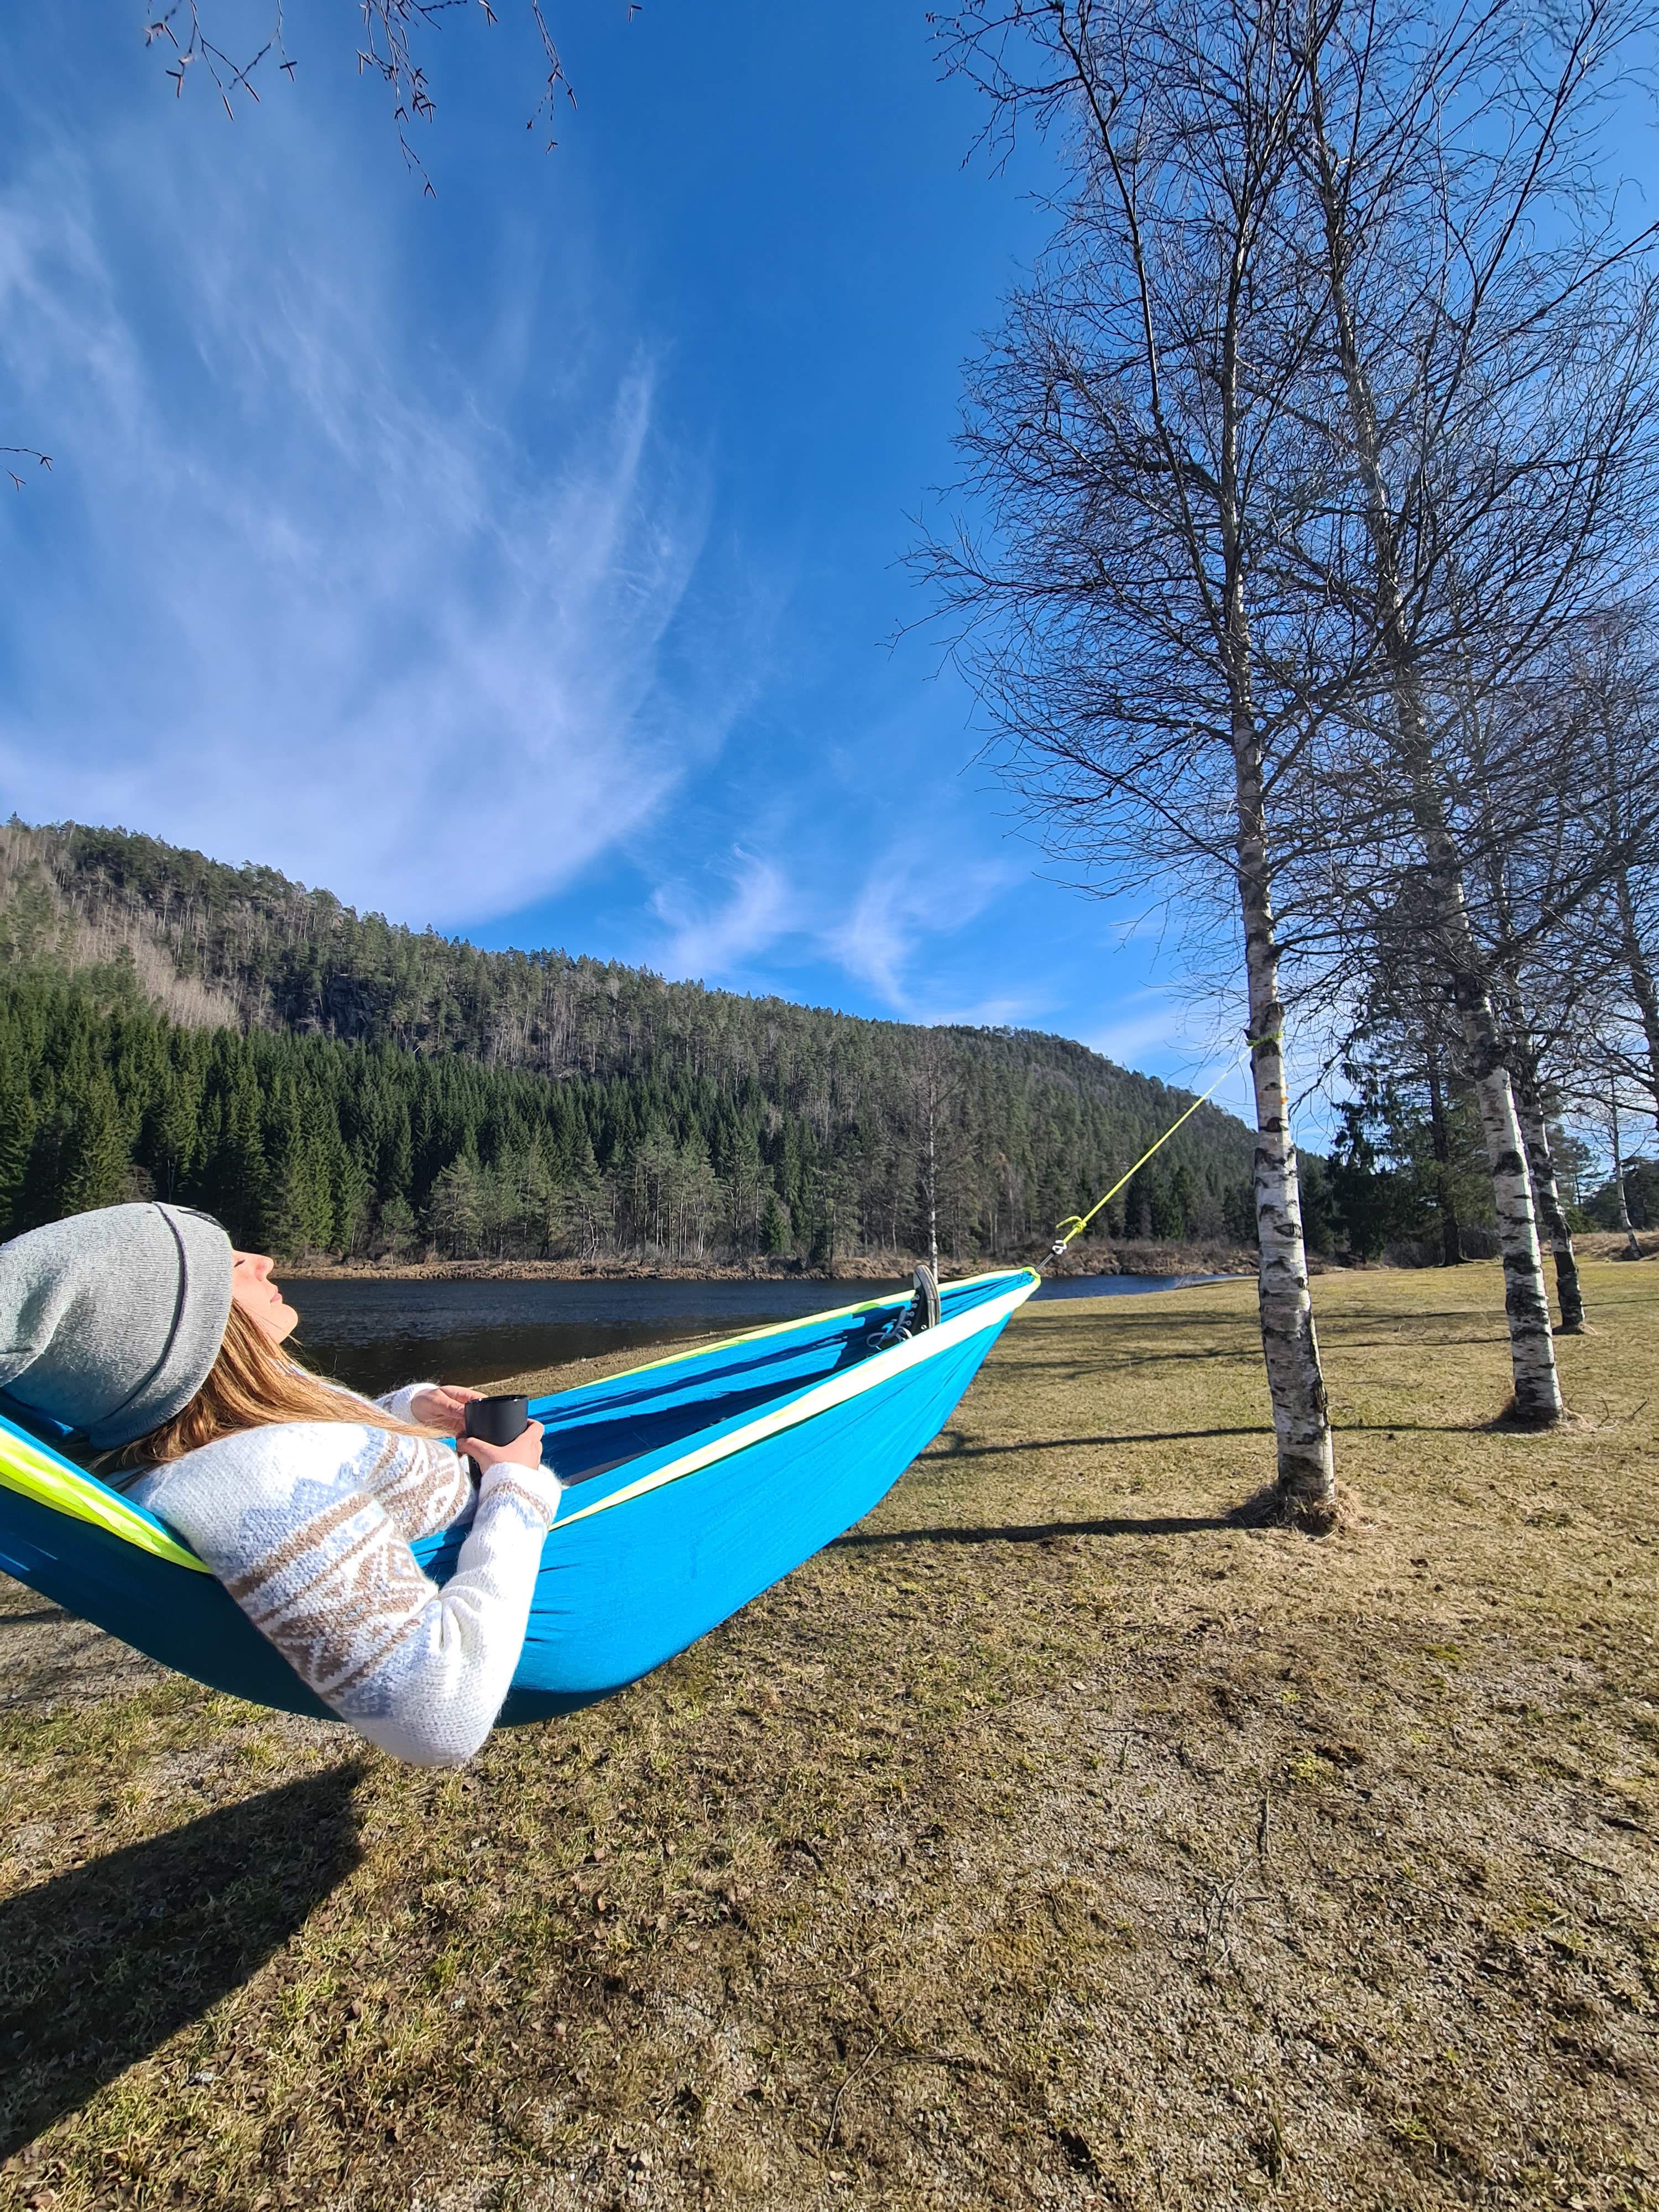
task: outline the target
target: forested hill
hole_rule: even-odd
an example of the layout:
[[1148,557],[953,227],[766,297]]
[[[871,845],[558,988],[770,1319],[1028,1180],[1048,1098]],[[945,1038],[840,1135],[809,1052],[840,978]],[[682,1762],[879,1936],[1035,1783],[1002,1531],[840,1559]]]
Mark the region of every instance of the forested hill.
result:
[[[495,952],[363,915],[256,865],[234,869],[121,830],[12,824],[0,831],[0,1232],[137,1190],[207,1204],[240,1236],[278,1249],[485,1255],[788,1254],[824,1261],[922,1249],[930,1189],[945,1254],[957,1263],[1026,1253],[1061,1215],[1085,1207],[1181,1109],[1188,1097],[1072,1042],[1027,1031],[919,1028],[666,981],[648,971],[556,952]],[[1252,1138],[1236,1118],[1204,1107],[1102,1220],[1106,1234],[1216,1237],[1248,1224]]]

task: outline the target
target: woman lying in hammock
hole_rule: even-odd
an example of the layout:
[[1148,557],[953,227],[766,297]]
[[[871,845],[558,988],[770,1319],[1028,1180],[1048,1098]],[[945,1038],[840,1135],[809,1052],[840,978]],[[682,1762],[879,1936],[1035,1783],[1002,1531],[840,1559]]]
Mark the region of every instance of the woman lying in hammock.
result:
[[[460,1765],[483,1744],[503,1700],[520,1652],[544,1540],[556,1512],[559,1483],[541,1463],[539,1424],[502,1448],[468,1438],[467,1453],[483,1469],[477,1487],[451,1443],[472,1391],[419,1382],[373,1402],[320,1381],[279,1351],[299,1319],[270,1279],[270,1260],[237,1250],[210,1217],[165,1204],[129,1204],[76,1216],[0,1245],[0,1393],[15,1407],[71,1427],[113,1459],[105,1475],[185,1538],[308,1686],[361,1734],[395,1756],[425,1765]],[[416,1564],[410,1540],[471,1521],[454,1575],[441,1589]]]

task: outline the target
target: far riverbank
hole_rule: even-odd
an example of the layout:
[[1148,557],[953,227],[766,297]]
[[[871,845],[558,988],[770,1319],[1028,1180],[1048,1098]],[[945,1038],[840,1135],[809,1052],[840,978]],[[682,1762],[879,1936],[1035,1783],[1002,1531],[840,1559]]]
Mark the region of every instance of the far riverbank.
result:
[[[279,1272],[283,1281],[475,1282],[681,1282],[884,1284],[908,1277],[920,1255],[884,1255],[840,1257],[832,1267],[814,1267],[781,1259],[726,1262],[658,1256],[626,1260],[331,1260],[318,1255],[283,1265]],[[1044,1271],[1052,1275],[1158,1277],[1255,1274],[1255,1254],[1243,1247],[1218,1243],[1126,1242],[1115,1245],[1088,1239]],[[946,1279],[999,1267],[1036,1264],[1043,1247],[1027,1253],[959,1265],[946,1261],[940,1271]]]

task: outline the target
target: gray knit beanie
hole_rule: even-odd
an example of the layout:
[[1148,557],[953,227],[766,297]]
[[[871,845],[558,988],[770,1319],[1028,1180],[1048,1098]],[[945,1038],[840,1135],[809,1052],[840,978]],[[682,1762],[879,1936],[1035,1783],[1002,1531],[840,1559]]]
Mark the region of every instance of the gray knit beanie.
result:
[[95,1449],[110,1449],[139,1438],[180,1411],[204,1382],[220,1350],[231,1303],[232,1246],[224,1230],[204,1214],[161,1203],[131,1203],[76,1215],[0,1244],[0,1392],[20,1406],[84,1433]]

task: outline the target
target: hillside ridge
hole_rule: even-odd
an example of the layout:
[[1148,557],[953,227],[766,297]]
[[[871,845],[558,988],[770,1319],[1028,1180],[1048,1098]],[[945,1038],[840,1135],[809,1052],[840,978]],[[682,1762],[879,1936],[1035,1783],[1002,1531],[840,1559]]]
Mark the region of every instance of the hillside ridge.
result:
[[[928,1028],[666,980],[650,970],[555,950],[495,951],[362,913],[256,863],[236,868],[136,834],[70,823],[35,829],[15,820],[0,831],[0,950],[17,992],[58,994],[48,1025],[128,1024],[128,1063],[166,1059],[191,1096],[217,1100],[222,1149],[230,1091],[251,1086],[241,1152],[246,1223],[291,1249],[372,1249],[390,1203],[392,1242],[461,1257],[549,1256],[601,1249],[904,1255],[920,1244],[928,1152],[943,1240],[956,1257],[1001,1256],[1098,1194],[1192,1097],[1116,1065],[1073,1040],[1024,1029]],[[1254,1140],[1234,1116],[1203,1106],[1107,1224],[1118,1234],[1186,1237],[1237,1233]],[[19,1218],[86,1199],[87,1178],[74,1168],[87,1102],[67,1115],[42,1046],[30,1082],[37,1130],[58,1115],[60,1158],[17,1170],[11,1211]],[[235,1176],[207,1172],[216,1131],[210,1117],[193,1165],[144,1135],[161,1109],[129,1088],[127,1179],[216,1192],[219,1207],[237,1204]],[[331,1200],[277,1204],[272,1158],[309,1145]],[[603,1192],[573,1230],[571,1190]],[[511,1201],[484,1188],[492,1176],[521,1186]],[[686,1203],[668,1205],[665,1188],[690,1186]],[[296,1084],[311,1105],[283,1102]]]

